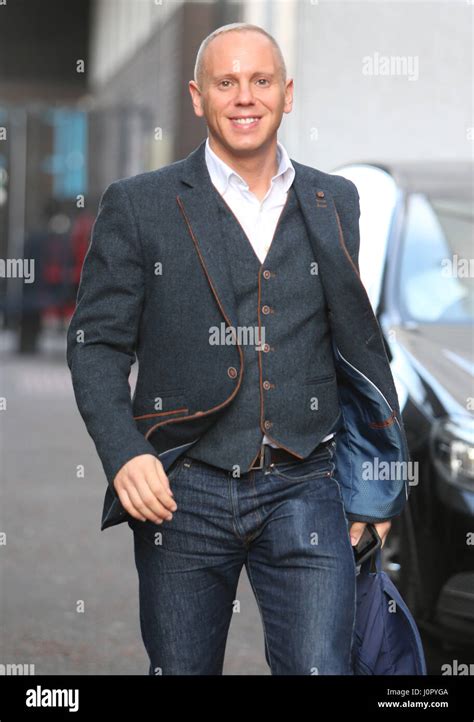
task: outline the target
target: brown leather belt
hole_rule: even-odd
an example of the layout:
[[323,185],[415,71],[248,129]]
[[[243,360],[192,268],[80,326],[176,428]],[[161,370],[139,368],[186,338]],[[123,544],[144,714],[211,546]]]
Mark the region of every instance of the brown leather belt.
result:
[[301,460],[300,458],[279,447],[273,447],[268,444],[262,444],[261,447],[260,452],[256,460],[252,465],[249,470],[253,470],[262,469],[264,466],[264,461],[266,465],[276,463],[281,463]]
[[[314,455],[320,454],[322,450],[328,446],[333,441],[333,436],[329,439],[321,442],[313,451],[310,455],[302,459],[279,447],[273,447],[268,444],[261,445],[259,455],[250,468],[244,473],[248,473],[253,470],[259,470],[274,464],[302,461],[306,461]],[[183,457],[188,460],[188,466],[192,463],[209,467],[223,471],[222,467],[217,467],[193,458],[194,457]]]
[[[261,469],[266,465],[299,461],[303,461],[304,460],[279,447],[273,447],[268,444],[262,444],[257,458],[248,471],[252,470]],[[321,451],[322,447],[326,447],[333,440],[334,436],[329,439],[321,442],[313,451],[310,456]]]

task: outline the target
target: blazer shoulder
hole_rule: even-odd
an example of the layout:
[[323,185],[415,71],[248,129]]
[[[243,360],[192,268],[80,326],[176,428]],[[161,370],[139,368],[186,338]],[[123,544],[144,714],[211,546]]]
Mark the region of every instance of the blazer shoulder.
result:
[[175,184],[180,176],[184,160],[179,160],[160,168],[117,179],[110,184],[111,186],[115,185],[119,186],[129,194],[133,196],[146,190],[150,189],[154,190],[158,187],[165,188],[170,188]]
[[355,196],[358,200],[358,192],[354,183],[348,179],[341,175],[328,173],[316,168],[292,160],[296,172],[302,172],[311,176],[315,183],[317,185],[328,190],[334,195],[351,198]]

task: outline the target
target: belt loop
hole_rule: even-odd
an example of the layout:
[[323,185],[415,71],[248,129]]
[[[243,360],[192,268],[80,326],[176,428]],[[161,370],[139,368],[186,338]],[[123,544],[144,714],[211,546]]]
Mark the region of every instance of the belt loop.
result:
[[265,460],[265,451],[266,445],[262,443],[260,449],[259,455],[258,466],[255,468],[258,470],[263,469],[263,467]]
[[265,443],[263,453],[263,457],[262,461],[265,468],[267,468],[271,461],[271,449],[270,445],[266,444]]

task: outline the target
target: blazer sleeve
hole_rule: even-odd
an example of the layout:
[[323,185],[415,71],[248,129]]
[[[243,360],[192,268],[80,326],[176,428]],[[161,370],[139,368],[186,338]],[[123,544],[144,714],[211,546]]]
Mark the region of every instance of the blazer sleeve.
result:
[[137,225],[130,200],[121,180],[109,185],[102,195],[97,216],[92,229],[90,244],[82,268],[75,309],[67,333],[67,362],[70,369],[76,402],[89,434],[94,442],[112,493],[118,498],[112,482],[120,468],[133,457],[142,454],[156,454],[155,449],[137,428],[133,415],[129,380],[130,369],[135,359],[135,351],[145,291],[143,258]]
[[[360,218],[360,198],[356,185],[348,179],[344,179],[346,183],[345,188],[344,202],[339,204],[338,211],[343,229],[343,233],[346,246],[356,270],[360,274],[359,262],[360,238],[359,220]],[[349,521],[372,522],[379,523],[393,519],[393,517],[373,519],[373,517],[363,516],[347,512],[345,513]],[[397,417],[403,434],[405,434],[404,426],[398,404],[396,408]],[[384,345],[382,333],[380,330],[381,343]],[[387,364],[389,364],[388,357]]]

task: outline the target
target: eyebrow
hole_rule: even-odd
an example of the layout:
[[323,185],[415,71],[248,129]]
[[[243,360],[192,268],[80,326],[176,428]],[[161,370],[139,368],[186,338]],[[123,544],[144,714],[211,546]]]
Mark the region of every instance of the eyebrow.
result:
[[[212,76],[212,81],[217,81],[221,79],[228,78],[238,78],[237,74],[233,72],[229,72],[215,76]],[[253,73],[251,77],[260,76],[264,75],[270,78],[274,78],[276,74],[263,71],[258,71]]]

